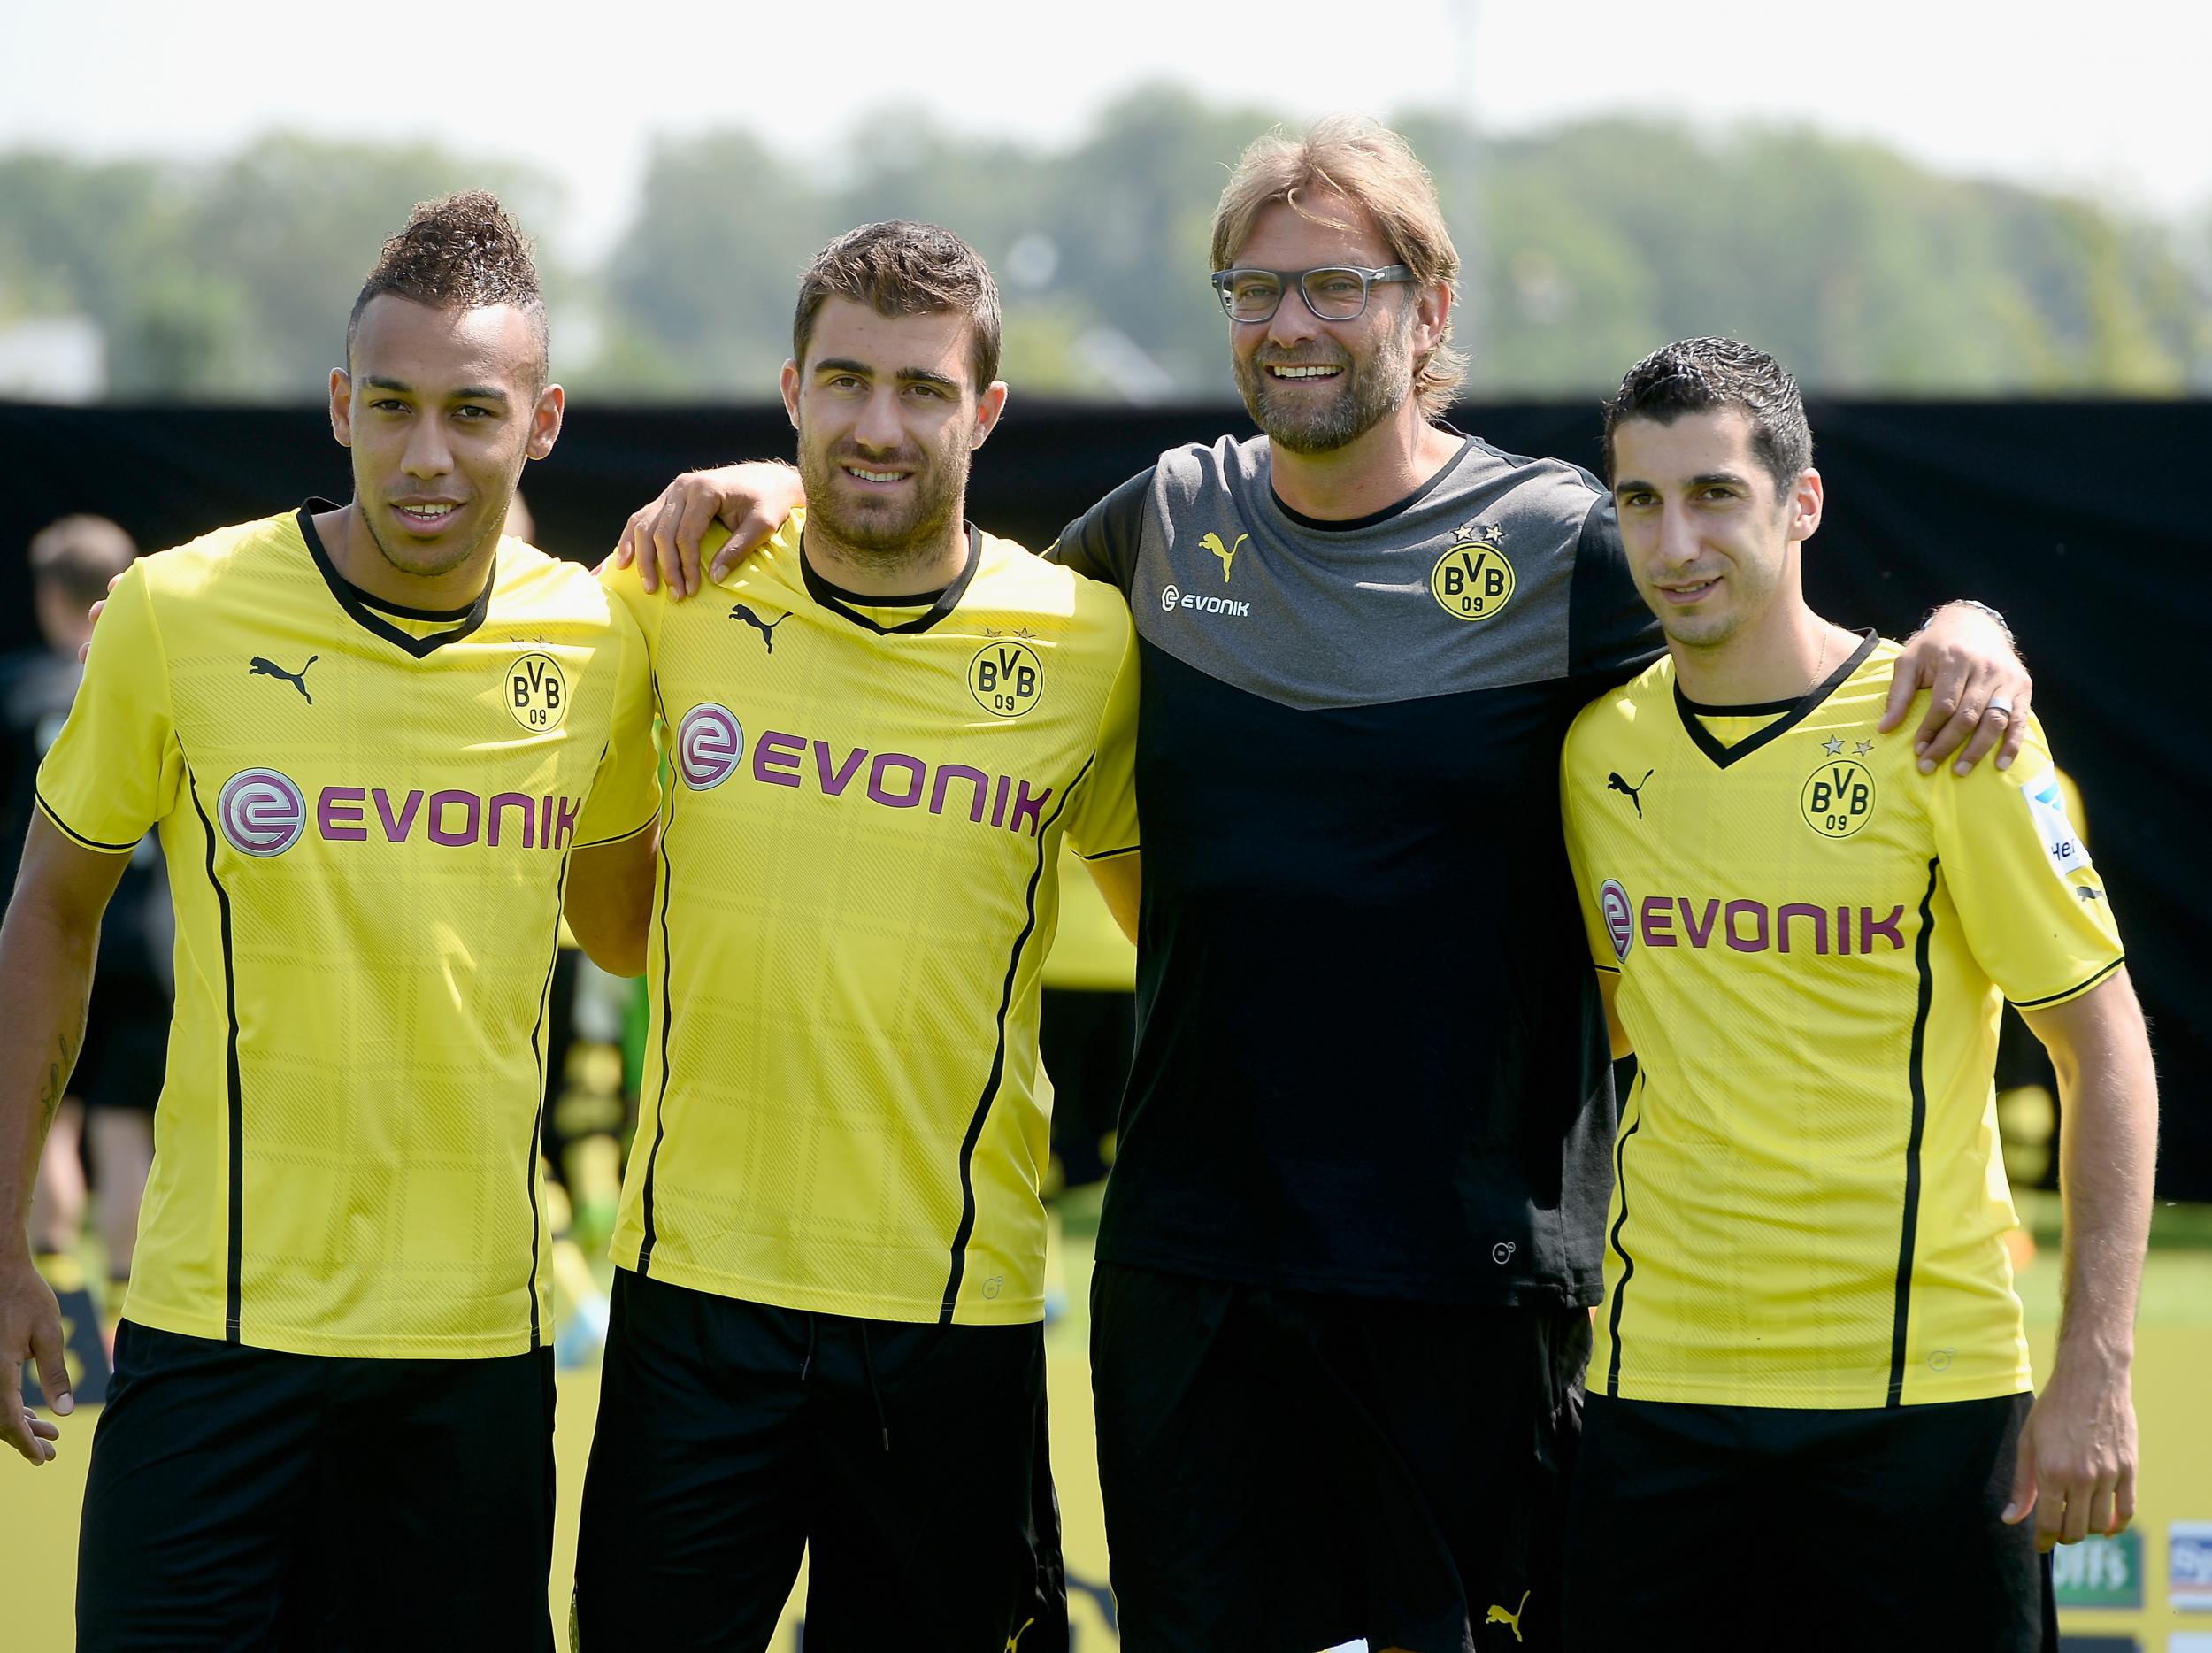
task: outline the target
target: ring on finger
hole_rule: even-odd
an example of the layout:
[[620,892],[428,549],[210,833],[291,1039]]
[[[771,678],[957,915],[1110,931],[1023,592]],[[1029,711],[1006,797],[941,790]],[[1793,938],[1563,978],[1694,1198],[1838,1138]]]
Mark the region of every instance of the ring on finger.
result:
[[1988,703],[1984,715],[1995,714],[2009,719],[2013,714],[2014,709],[2011,701],[2000,697],[1993,697]]

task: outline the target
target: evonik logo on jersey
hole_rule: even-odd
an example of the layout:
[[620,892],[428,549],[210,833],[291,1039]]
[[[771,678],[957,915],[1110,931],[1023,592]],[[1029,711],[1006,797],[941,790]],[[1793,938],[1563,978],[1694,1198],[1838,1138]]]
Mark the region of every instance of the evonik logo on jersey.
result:
[[1179,586],[1170,584],[1163,589],[1160,599],[1163,611],[1171,612],[1180,610],[1192,612],[1242,617],[1249,615],[1251,604],[1247,601],[1183,592]]
[[1791,903],[1774,905],[1755,900],[1653,895],[1635,903],[1617,880],[1607,879],[1601,889],[1599,904],[1616,956],[1624,961],[1633,942],[1649,949],[1685,946],[1694,950],[1723,949],[1740,953],[1868,955],[1882,942],[1892,951],[1903,950],[1904,907],[1895,904],[1883,916],[1871,907]]
[[743,772],[757,784],[817,792],[830,799],[847,799],[890,809],[925,809],[933,815],[965,813],[970,822],[1034,837],[1041,832],[1043,810],[1056,789],[1048,786],[1033,790],[1029,780],[1002,774],[995,777],[967,765],[931,763],[913,755],[838,745],[795,733],[765,730],[748,751],[741,723],[728,708],[709,702],[687,711],[678,723],[673,760],[680,777],[691,791],[710,791]]
[[364,842],[373,835],[395,845],[417,841],[449,849],[472,846],[527,850],[564,850],[572,842],[583,799],[550,795],[533,796],[511,792],[487,796],[464,789],[446,789],[426,794],[418,788],[400,795],[382,787],[323,786],[311,810],[303,790],[288,777],[271,768],[250,768],[233,776],[218,795],[218,826],[233,849],[257,858],[274,857],[290,849],[312,825],[319,838],[329,842]]

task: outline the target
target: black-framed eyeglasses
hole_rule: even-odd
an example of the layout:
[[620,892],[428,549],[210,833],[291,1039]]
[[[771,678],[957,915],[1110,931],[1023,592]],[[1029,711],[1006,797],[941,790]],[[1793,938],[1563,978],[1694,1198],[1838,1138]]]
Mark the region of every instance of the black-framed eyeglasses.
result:
[[1349,321],[1364,313],[1371,284],[1413,283],[1417,280],[1408,265],[1401,263],[1377,268],[1348,265],[1325,266],[1301,271],[1281,271],[1256,268],[1233,268],[1214,273],[1210,278],[1230,319],[1241,323],[1265,322],[1275,315],[1286,288],[1294,283],[1311,314],[1325,321]]

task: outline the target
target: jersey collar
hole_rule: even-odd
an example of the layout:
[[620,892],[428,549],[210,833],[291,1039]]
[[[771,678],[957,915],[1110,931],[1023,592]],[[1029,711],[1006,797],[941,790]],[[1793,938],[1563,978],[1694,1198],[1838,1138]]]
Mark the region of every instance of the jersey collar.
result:
[[[1862,641],[1853,653],[1822,680],[1794,699],[1749,705],[1712,706],[1692,702],[1683,691],[1678,676],[1673,684],[1673,698],[1682,726],[1691,740],[1717,767],[1725,768],[1761,749],[1801,723],[1850,677],[1872,651],[1878,638],[1871,627],[1859,632]],[[1723,744],[1701,721],[1708,717],[1746,717],[1774,714],[1775,720],[1732,745]]]
[[[850,622],[879,634],[914,634],[929,630],[954,611],[972,582],[980,562],[981,535],[972,524],[966,525],[967,557],[956,578],[939,592],[906,597],[875,598],[845,590],[821,577],[804,556],[802,534],[799,560],[806,590],[817,603]],[[877,608],[917,606],[929,604],[925,612],[899,625],[885,626],[860,611],[856,604]]]
[[1272,488],[1272,450],[1269,450],[1269,496],[1279,511],[1294,526],[1310,531],[1327,534],[1348,534],[1379,526],[1411,510],[1435,490],[1462,463],[1473,445],[1472,438],[1445,421],[1436,421],[1437,428],[1459,438],[1461,446],[1432,475],[1406,496],[1376,511],[1356,519],[1332,520],[1313,518],[1291,508]]
[[[336,601],[349,616],[365,629],[420,660],[448,643],[464,639],[481,627],[488,616],[490,594],[497,574],[495,556],[483,588],[471,604],[458,611],[429,611],[407,608],[373,597],[344,578],[332,562],[313,524],[313,516],[342,508],[334,502],[318,496],[306,500],[296,511],[296,526],[306,548]],[[387,615],[404,619],[453,622],[449,628],[419,636],[390,622]]]

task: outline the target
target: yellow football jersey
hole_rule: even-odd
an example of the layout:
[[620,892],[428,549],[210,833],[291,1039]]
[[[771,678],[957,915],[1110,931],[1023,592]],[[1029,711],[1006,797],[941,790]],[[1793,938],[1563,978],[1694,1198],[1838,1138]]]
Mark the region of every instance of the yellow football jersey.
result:
[[284,1351],[360,1357],[490,1357],[526,1351],[550,1336],[539,1138],[546,1000],[570,851],[645,829],[657,809],[647,665],[637,627],[586,571],[503,540],[487,589],[465,612],[443,616],[381,607],[339,577],[309,521],[319,500],[296,512],[220,531],[135,564],[109,600],[73,712],[38,773],[41,805],[81,845],[121,854],[157,826],[177,911],[175,1014],[127,1314],[149,1326]]
[[1569,846],[1594,960],[1619,974],[1617,1004],[1640,1065],[1620,1121],[1592,1388],[1635,1400],[1843,1409],[1981,1398],[2024,1391],[2032,1376],[2002,1234],[2016,1222],[2000,1156],[1991,1080],[2003,997],[2027,1008],[2064,1002],[2109,977],[2123,957],[2101,883],[2067,817],[2039,727],[2008,772],[1985,762],[1965,778],[1918,773],[1910,728],[1877,734],[1896,646],[1871,639],[1801,701],[1749,708],[1698,708],[1679,694],[1671,658],[1583,711],[1563,750],[1563,796]]
[[1049,1134],[1036,1053],[1041,971],[1055,930],[1062,838],[1091,857],[1133,851],[1137,839],[1132,776],[1137,681],[1133,627],[1117,593],[972,529],[964,573],[933,600],[889,605],[843,594],[815,575],[799,550],[803,514],[723,582],[680,605],[644,595],[633,570],[609,578],[646,632],[669,764],[648,976],[653,1003],[641,1119],[612,1250],[618,1265],[694,1288],[791,1308],[896,1320],[1017,1323],[1041,1318],[1044,1226],[1039,1188]]

